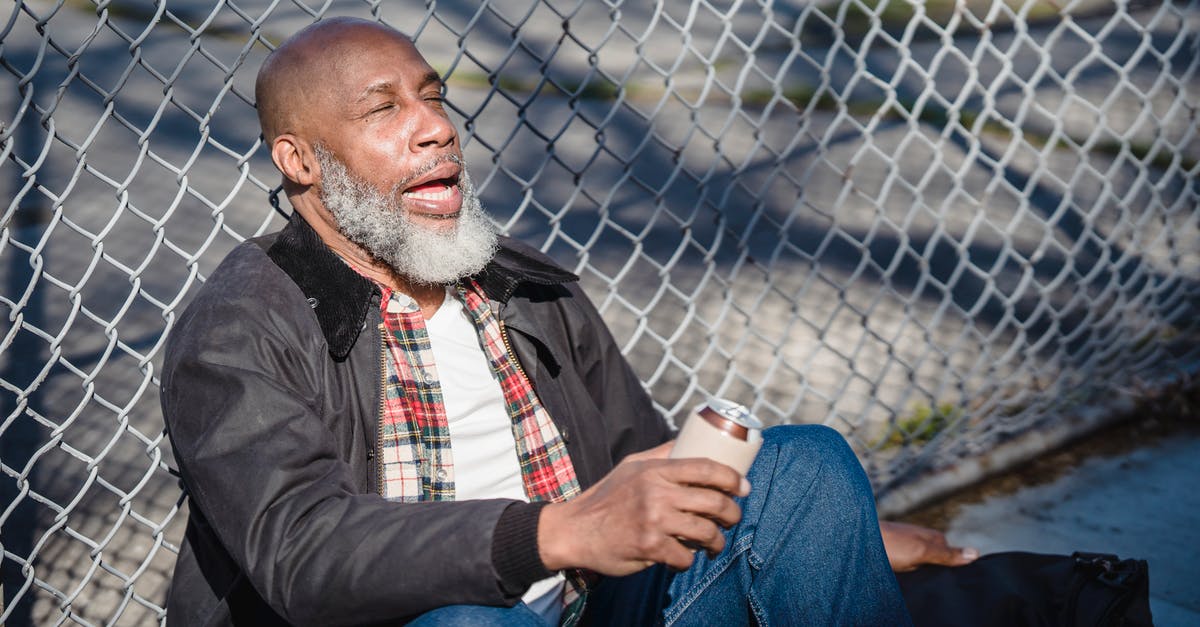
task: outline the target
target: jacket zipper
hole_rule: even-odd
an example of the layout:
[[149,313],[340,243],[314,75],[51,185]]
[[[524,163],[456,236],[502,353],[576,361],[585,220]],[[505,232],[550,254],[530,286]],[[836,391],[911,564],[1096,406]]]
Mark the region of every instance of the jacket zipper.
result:
[[[503,320],[496,316],[499,326],[502,340],[509,358],[515,365],[517,370],[525,379],[532,389],[534,383],[528,376],[512,348],[506,326]],[[583,602],[578,610],[578,616],[582,616],[587,606],[587,596],[588,586],[584,581],[583,584]],[[567,586],[573,586],[574,584],[569,580],[563,583]],[[563,438],[564,446],[566,443],[565,437]],[[574,571],[579,574],[582,571]]]
[[526,381],[532,387],[532,382],[523,368],[522,364],[517,358],[511,346],[506,326],[503,320],[498,319],[501,337],[510,361],[514,364],[517,370]]
[[385,399],[387,392],[387,372],[386,363],[388,347],[383,333],[387,332],[382,322],[379,328],[381,349],[379,353],[380,357],[379,411],[377,417],[377,429],[375,447],[375,458],[377,478],[377,492],[381,497],[386,497],[384,490],[384,469],[382,454],[384,426],[383,424],[386,407]]

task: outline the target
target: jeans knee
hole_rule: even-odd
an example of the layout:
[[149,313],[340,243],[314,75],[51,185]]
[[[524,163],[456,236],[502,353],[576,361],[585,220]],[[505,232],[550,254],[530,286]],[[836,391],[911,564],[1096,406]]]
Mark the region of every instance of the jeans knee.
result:
[[799,449],[801,453],[809,453],[836,465],[843,465],[850,462],[858,466],[857,459],[843,436],[835,430],[825,425],[811,424],[802,425],[779,425],[763,430],[764,444],[773,444],[783,449]]
[[780,461],[786,466],[790,466],[797,470],[819,470],[818,480],[823,488],[852,501],[868,501],[874,507],[873,492],[860,462],[842,434],[831,428],[823,425],[781,425],[764,430],[764,445],[773,445],[779,448]]

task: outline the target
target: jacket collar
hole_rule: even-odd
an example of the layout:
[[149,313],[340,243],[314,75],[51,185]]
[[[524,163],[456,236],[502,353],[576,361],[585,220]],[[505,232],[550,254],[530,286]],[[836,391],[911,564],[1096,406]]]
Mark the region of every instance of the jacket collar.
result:
[[[366,325],[370,309],[378,304],[379,290],[373,282],[357,273],[326,245],[302,217],[295,212],[267,250],[267,254],[300,289],[313,309],[332,356],[337,361],[343,361],[349,354],[359,335]],[[576,275],[519,250],[519,244],[507,237],[501,237],[499,250],[485,268],[473,277],[491,300],[506,304],[522,283],[553,285],[579,280]]]

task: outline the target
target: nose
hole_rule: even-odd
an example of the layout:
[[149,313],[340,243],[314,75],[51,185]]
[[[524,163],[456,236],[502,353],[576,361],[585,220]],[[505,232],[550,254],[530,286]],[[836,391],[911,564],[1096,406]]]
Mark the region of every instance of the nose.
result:
[[424,102],[419,109],[419,113],[415,122],[415,128],[411,137],[412,149],[416,151],[433,148],[443,148],[453,143],[457,137],[457,132],[455,126],[449,119],[439,103]]

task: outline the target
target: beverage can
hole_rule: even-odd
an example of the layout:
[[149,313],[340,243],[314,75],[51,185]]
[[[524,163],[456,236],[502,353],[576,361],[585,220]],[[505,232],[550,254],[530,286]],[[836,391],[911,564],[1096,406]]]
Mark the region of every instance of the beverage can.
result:
[[730,400],[714,398],[697,406],[684,423],[671,452],[670,458],[685,458],[706,457],[735,469],[744,476],[749,469],[761,446],[763,423],[744,406]]

